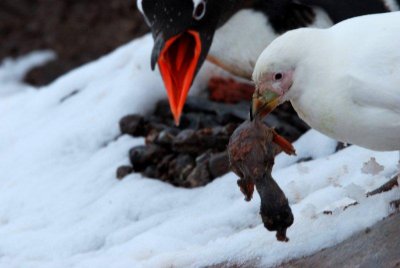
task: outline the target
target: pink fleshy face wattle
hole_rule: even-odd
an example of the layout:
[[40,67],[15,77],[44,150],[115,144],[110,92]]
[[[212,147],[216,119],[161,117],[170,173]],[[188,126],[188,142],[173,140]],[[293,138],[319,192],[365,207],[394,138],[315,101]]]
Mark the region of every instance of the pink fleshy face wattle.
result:
[[[276,72],[272,73],[268,73],[264,75],[262,80],[258,83],[257,87],[258,93],[262,94],[266,91],[270,91],[282,96],[288,91],[293,83],[293,75],[294,71],[293,70],[289,70],[289,71],[277,73]],[[277,74],[281,74],[281,79],[276,79]]]

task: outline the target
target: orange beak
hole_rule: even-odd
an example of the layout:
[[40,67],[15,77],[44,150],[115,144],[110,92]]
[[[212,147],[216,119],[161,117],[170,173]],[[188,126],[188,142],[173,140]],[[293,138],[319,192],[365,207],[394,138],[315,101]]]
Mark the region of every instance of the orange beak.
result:
[[201,42],[199,33],[191,30],[190,30],[170,38],[166,43],[160,54],[158,61],[159,68],[167,91],[171,111],[174,117],[175,124],[179,125],[181,115],[188,93],[193,81],[196,72],[196,68],[201,54]]

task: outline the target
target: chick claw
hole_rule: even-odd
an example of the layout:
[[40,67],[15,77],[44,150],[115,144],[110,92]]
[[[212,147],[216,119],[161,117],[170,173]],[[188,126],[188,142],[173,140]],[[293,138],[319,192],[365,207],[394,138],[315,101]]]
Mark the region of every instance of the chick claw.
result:
[[247,201],[249,202],[252,198],[254,190],[254,183],[242,178],[238,180],[237,183],[240,188],[241,192],[245,195],[245,201]]
[[278,134],[274,129],[273,132],[274,136],[273,138],[273,142],[278,145],[280,146],[280,147],[286,154],[291,155],[296,155],[295,149],[292,144],[283,137]]

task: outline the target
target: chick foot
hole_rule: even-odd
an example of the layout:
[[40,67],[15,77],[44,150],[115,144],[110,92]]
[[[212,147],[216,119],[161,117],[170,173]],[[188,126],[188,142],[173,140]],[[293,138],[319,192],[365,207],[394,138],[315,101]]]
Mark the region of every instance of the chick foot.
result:
[[246,179],[239,179],[237,182],[238,186],[239,186],[241,191],[245,196],[245,201],[247,201],[249,202],[252,198],[254,190],[254,182],[250,180]]

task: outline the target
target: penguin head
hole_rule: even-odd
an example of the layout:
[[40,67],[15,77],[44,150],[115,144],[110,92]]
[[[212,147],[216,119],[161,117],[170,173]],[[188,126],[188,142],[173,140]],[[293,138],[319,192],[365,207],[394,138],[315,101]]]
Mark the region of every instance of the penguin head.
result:
[[151,57],[151,66],[153,71],[157,63],[167,91],[171,111],[178,126],[179,121],[188,92],[197,73],[205,60],[211,45],[214,33],[219,23],[224,2],[228,2],[233,0],[137,0],[137,4],[152,32],[154,40],[154,45]]

